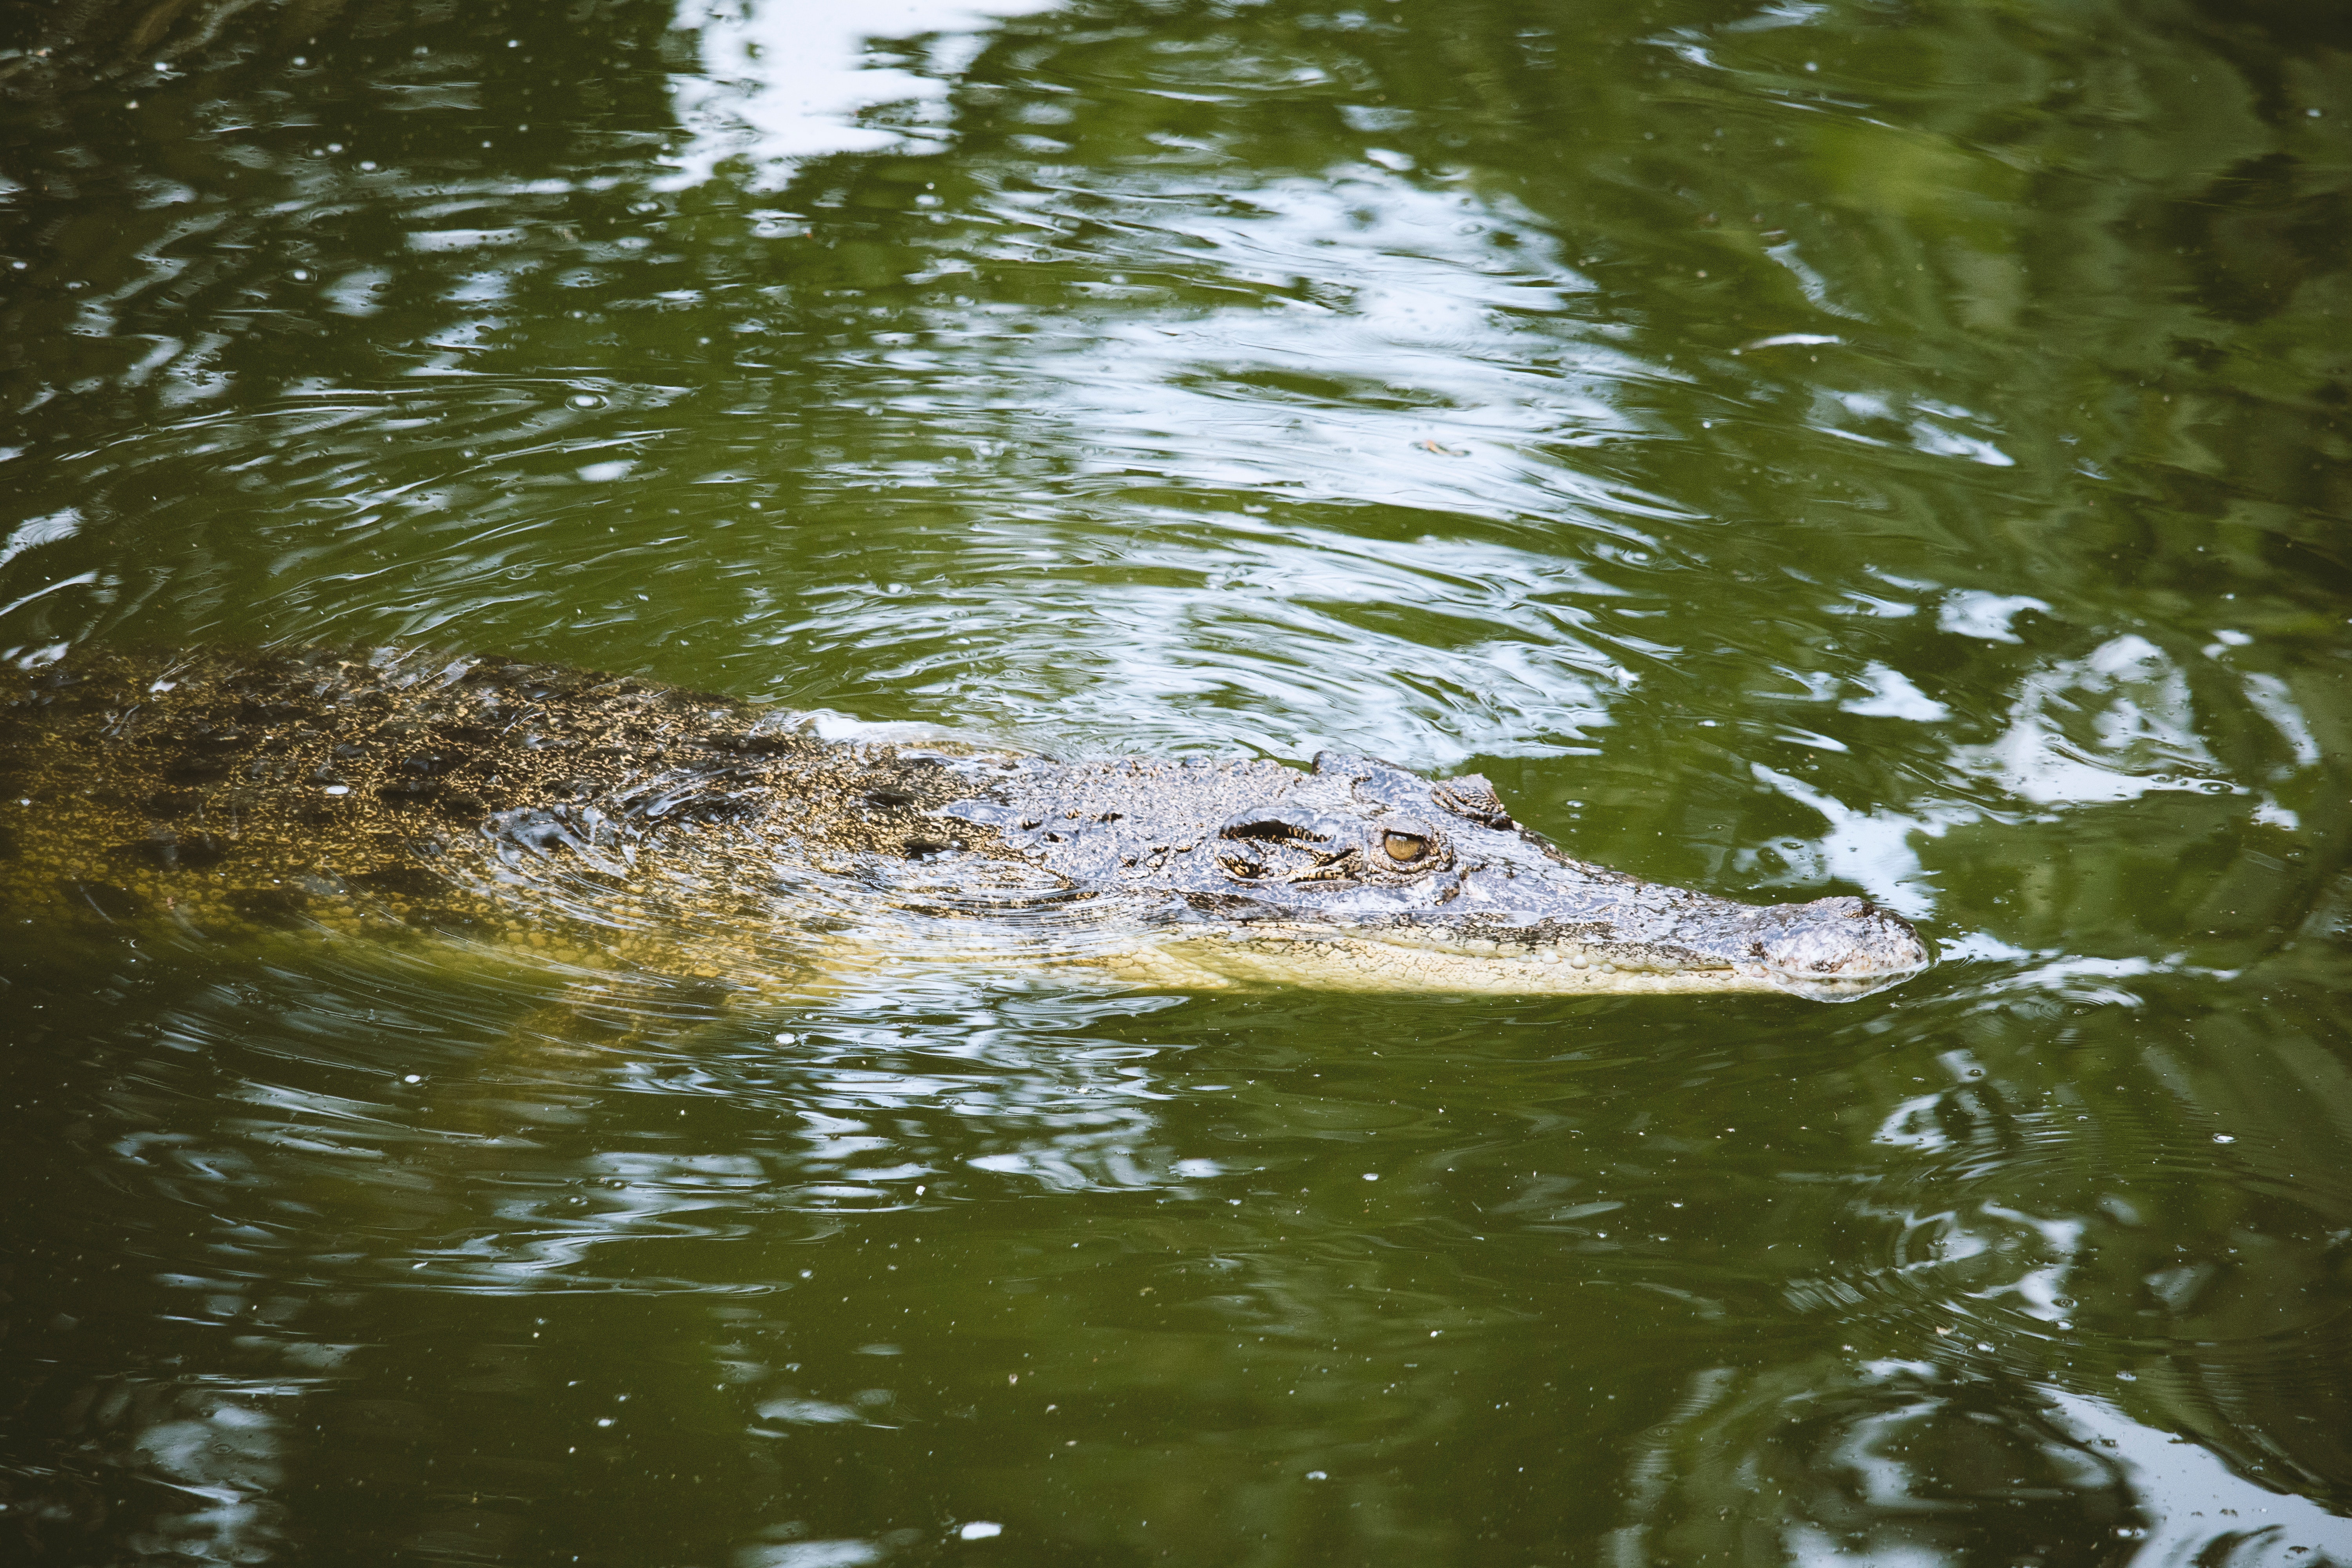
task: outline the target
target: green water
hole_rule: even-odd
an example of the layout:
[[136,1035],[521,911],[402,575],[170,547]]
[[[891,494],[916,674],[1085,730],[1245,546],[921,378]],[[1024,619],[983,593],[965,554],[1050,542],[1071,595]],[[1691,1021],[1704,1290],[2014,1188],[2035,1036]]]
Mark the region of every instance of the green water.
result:
[[1125,995],[915,966],[749,1020],[680,996],[616,1036],[559,1026],[544,991],[419,950],[221,952],[118,928],[11,924],[0,952],[0,1560],[851,1568],[855,1564],[2352,1564],[2352,24],[2324,4],[1580,4],[1478,0],[956,5],[377,1],[173,6],[0,11],[0,652],[34,664],[86,643],[405,641],[579,663],[879,720],[923,720],[1066,754],[1369,751],[1430,772],[1474,768],[1570,852],[1655,879],[1761,900],[1867,892],[1917,919],[1943,962],[1859,1004]]

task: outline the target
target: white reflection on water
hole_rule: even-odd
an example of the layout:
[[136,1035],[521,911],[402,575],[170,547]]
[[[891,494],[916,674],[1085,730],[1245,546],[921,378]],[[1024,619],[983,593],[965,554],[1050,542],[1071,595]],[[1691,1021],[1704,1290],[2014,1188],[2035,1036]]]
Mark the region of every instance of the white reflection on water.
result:
[[1938,837],[1949,826],[1976,819],[1975,811],[1924,805],[1906,811],[1885,808],[1859,813],[1819,789],[1778,770],[1755,763],[1750,770],[1759,783],[1817,811],[1830,829],[1814,844],[1790,838],[1775,845],[1789,868],[1780,883],[1811,886],[1831,876],[1858,884],[1882,903],[1910,918],[1925,918],[1934,911],[1934,889],[1912,840],[1915,836]]
[[[1538,220],[1505,194],[1359,168],[1311,179],[1131,174],[1110,192],[1051,189],[992,192],[989,202],[1016,238],[1000,242],[1003,260],[1030,260],[1040,247],[1080,244],[1151,289],[1185,289],[1189,298],[1093,321],[1053,321],[1055,331],[970,341],[971,316],[960,308],[931,310],[936,347],[890,353],[891,369],[919,375],[959,404],[993,405],[1086,454],[1085,472],[1129,475],[1142,471],[1195,485],[1268,490],[1285,501],[1345,501],[1423,509],[1435,514],[1584,530],[1648,546],[1654,523],[1697,521],[1688,510],[1559,458],[1561,450],[1658,433],[1628,406],[1627,388],[1681,377],[1611,342],[1608,330],[1580,316],[1592,288]],[[1110,200],[1111,237],[1080,236],[1087,220],[1068,205],[1079,195]]]
[[572,1078],[557,1064],[531,1068],[538,1084],[467,1102],[475,1122],[553,1096],[725,1108],[724,1131],[680,1134],[682,1148],[608,1147],[558,1153],[509,1128],[468,1125],[469,1133],[504,1132],[487,1165],[458,1164],[435,1188],[451,1239],[416,1244],[387,1259],[389,1276],[403,1285],[490,1294],[587,1286],[650,1291],[795,1289],[789,1276],[733,1277],[709,1253],[716,1278],[684,1280],[639,1273],[634,1247],[653,1239],[725,1241],[779,1233],[778,1215],[802,1215],[797,1235],[824,1235],[843,1217],[1009,1193],[1155,1189],[1179,1196],[1216,1178],[1223,1168],[1168,1139],[1154,1105],[1173,1092],[1160,1082],[1157,1048],[1120,1043],[1111,1029],[1179,1003],[1176,997],[1010,992],[952,975],[912,973],[885,990],[843,995],[795,1011],[791,1048],[776,1047],[769,1026],[709,1026]]
[[0,544],[0,566],[26,551],[74,537],[84,521],[79,508],[68,507],[26,521],[11,531]]
[[2233,1471],[2210,1449],[2130,1416],[2114,1401],[2053,1387],[2048,1397],[2068,1425],[2088,1440],[2114,1451],[2136,1492],[2147,1531],[2134,1559],[2158,1564],[2226,1563],[2232,1568],[2352,1562],[2352,1521],[2306,1498],[2257,1486]]
[[2176,661],[2137,633],[2109,639],[2081,659],[2059,661],[2022,677],[2005,732],[1990,745],[1958,750],[1962,766],[1996,777],[2007,793],[2035,805],[2108,803],[2130,800],[2156,790],[2246,792],[2225,779],[2222,765],[2200,734],[2188,679]]
[[1827,1361],[1759,1374],[1720,1366],[1693,1373],[1673,1414],[1638,1439],[1624,1479],[1625,1523],[1605,1539],[1612,1568],[1721,1559],[1738,1560],[1757,1531],[1778,1538],[1781,1560],[1812,1568],[1921,1568],[1975,1560],[1971,1549],[1988,1528],[2024,1531],[2049,1550],[2083,1552],[2083,1560],[2238,1565],[2339,1563],[2352,1548],[2352,1523],[2308,1499],[2274,1491],[2236,1472],[2210,1450],[2135,1418],[2121,1401],[2070,1390],[2060,1382],[2028,1390],[1948,1373],[1924,1361],[1883,1359],[1851,1366]]
[[[220,1378],[192,1385],[126,1377],[94,1384],[72,1403],[65,1418],[81,1456],[149,1484],[126,1491],[120,1504],[123,1516],[136,1521],[139,1555],[188,1563],[249,1563],[271,1560],[282,1547],[288,1509],[276,1494],[287,1479],[288,1428],[281,1414],[294,1384]],[[12,1510],[20,1520],[32,1512],[19,1492]],[[67,1509],[50,1510],[44,1522],[62,1521]]]
[[[799,159],[833,153],[881,151],[905,142],[914,125],[861,123],[862,112],[884,105],[916,105],[918,117],[943,102],[952,75],[978,51],[987,27],[1003,18],[1051,8],[1058,0],[880,0],[848,5],[834,0],[679,0],[675,26],[697,36],[702,70],[669,76],[674,111],[687,141],[667,162],[677,171],[664,183],[672,190],[707,182],[725,160],[748,163],[751,189],[781,189]],[[890,39],[912,40],[927,68],[920,72],[877,63],[875,44]]]
[[[803,647],[914,647],[872,677],[895,686],[980,702],[965,691],[972,664],[958,637],[987,640],[992,708],[1004,727],[1055,752],[1249,749],[1299,759],[1328,744],[1370,750],[1412,766],[1450,769],[1475,755],[1539,756],[1590,750],[1588,732],[1609,723],[1607,696],[1636,679],[1580,635],[1575,596],[1590,581],[1577,563],[1493,543],[1436,538],[1378,544],[1304,524],[1146,511],[1122,562],[1097,572],[1066,563],[1091,549],[1082,530],[1045,521],[974,528],[968,563],[1003,562],[1002,575],[981,570],[935,586],[926,601],[900,602],[849,583],[810,591],[803,616],[774,634]],[[1429,627],[1391,626],[1382,605],[1441,604],[1452,646],[1430,646]],[[1389,671],[1387,681],[1369,688],[1359,675],[1369,663]],[[1044,548],[1051,567],[1022,559]],[[1092,635],[1072,647],[1074,623]]]
[[[259,1507],[255,1497],[278,1486],[284,1479],[275,1421],[265,1412],[222,1401],[198,1416],[163,1422],[142,1432],[132,1446],[132,1454],[179,1487],[206,1498],[214,1506],[188,1518],[191,1524],[202,1524],[223,1548],[232,1543],[219,1538],[252,1534]],[[236,1561],[243,1553],[231,1549],[219,1553],[225,1560]]]
[[[1595,554],[1654,555],[1662,523],[1696,521],[1686,510],[1559,454],[1645,433],[1623,407],[1627,385],[1671,378],[1574,318],[1591,286],[1509,199],[1360,169],[1329,180],[1129,174],[1095,217],[1069,209],[1074,190],[998,190],[986,198],[1008,238],[978,242],[1014,262],[1075,245],[1190,299],[1148,312],[1025,312],[1032,333],[945,302],[921,307],[928,331],[828,355],[851,388],[870,387],[876,460],[833,463],[810,479],[827,505],[945,506],[971,514],[961,537],[916,540],[890,563],[921,592],[900,595],[868,566],[802,590],[805,613],[767,634],[793,647],[859,648],[877,681],[1064,747],[1077,733],[1125,749],[1242,747],[1300,757],[1327,743],[1365,747],[1420,766],[1581,751],[1643,664],[1669,654],[1622,624],[1597,637],[1590,604],[1625,597],[1592,567]],[[1038,454],[1061,455],[1070,472],[1050,482],[1033,468]],[[1379,510],[1376,537],[1348,526]]]
[[[2079,658],[2049,659],[2024,668],[2005,698],[2002,731],[1985,744],[1947,742],[1944,763],[1953,794],[1858,812],[1817,786],[1758,762],[1749,768],[1759,784],[1819,813],[1828,828],[1817,840],[1783,839],[1773,844],[1787,870],[1758,885],[1807,885],[1830,876],[1848,879],[1906,915],[1922,919],[1935,912],[1934,872],[1924,866],[1917,844],[1964,826],[2050,815],[2049,807],[2107,807],[2161,792],[2249,796],[2258,783],[2305,783],[2321,756],[2308,722],[2286,681],[2261,672],[2227,672],[2200,692],[2181,661],[2135,632],[2109,638]],[[1841,703],[1848,712],[1937,723],[1949,716],[1944,704],[1928,702],[1899,671],[1874,663],[1866,679],[1875,690],[1870,701]],[[2015,641],[2007,622],[2020,609],[2047,605],[2024,598],[1986,602],[1979,596],[1955,610],[1947,604],[1946,628],[2000,641]],[[2275,742],[2247,743],[2242,725],[2227,761],[2207,737],[2230,731],[2228,703],[2239,701],[2271,727]],[[2255,822],[2293,828],[2296,813],[2265,795],[2247,808]],[[1969,939],[1989,958],[2002,945],[1980,934]],[[2027,811],[1986,805],[1986,787]],[[2119,973],[2148,973],[2157,961],[2141,957]],[[1757,860],[1750,850],[1734,861],[1744,871]]]

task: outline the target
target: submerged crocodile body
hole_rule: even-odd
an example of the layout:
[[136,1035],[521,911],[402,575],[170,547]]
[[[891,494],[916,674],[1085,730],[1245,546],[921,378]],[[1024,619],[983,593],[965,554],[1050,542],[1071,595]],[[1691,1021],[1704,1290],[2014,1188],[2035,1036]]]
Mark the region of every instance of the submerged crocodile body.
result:
[[1307,773],[1265,761],[1121,759],[1072,763],[937,740],[825,739],[806,718],[632,679],[520,662],[386,649],[158,655],[83,652],[0,686],[0,907],[20,921],[47,909],[173,923],[206,937],[276,922],[347,933],[435,931],[586,966],[788,981],[845,961],[884,963],[921,953],[1085,967],[1175,987],[1266,983],[1353,990],[1553,994],[1783,992],[1841,1000],[1885,987],[1927,965],[1927,951],[1906,921],[1854,897],[1759,908],[1575,862],[1515,823],[1483,778],[1433,782],[1373,758],[1324,752]]

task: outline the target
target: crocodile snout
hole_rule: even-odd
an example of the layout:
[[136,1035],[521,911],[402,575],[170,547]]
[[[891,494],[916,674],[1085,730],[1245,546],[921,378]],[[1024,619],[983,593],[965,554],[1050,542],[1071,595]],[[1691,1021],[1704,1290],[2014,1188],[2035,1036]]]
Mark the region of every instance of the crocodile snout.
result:
[[1760,955],[1768,965],[1795,979],[1842,980],[1876,979],[1912,973],[1926,967],[1931,960],[1927,945],[1908,921],[1863,898],[1840,896],[1759,911],[1773,928],[1758,940]]

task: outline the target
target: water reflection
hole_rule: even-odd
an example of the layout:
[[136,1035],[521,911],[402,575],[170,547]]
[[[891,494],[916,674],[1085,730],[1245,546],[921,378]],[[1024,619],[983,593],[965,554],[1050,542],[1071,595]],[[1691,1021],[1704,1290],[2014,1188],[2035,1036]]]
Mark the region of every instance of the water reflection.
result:
[[[2343,1336],[2340,1250],[2342,1141],[2288,1145],[2252,1110],[2225,1143],[2176,1105],[2227,1117],[2226,1092],[2179,1084],[2180,1045],[2111,1067],[2118,1091],[2044,1059],[2018,1018],[1929,1008],[1975,1046],[1932,1055],[1937,1030],[1864,1068],[1789,1014],[1758,1006],[1735,1047],[1709,1023],[1587,1005],[1505,1022],[1486,1008],[1417,1003],[1350,1058],[1307,1045],[1315,1002],[1229,1005],[982,991],[949,977],[751,1020],[680,1016],[667,1037],[551,1038],[526,998],[380,967],[243,981],[163,1005],[137,1084],[111,1084],[103,1060],[42,1091],[102,1154],[63,1193],[93,1229],[145,1215],[110,1251],[153,1274],[52,1282],[37,1294],[68,1318],[149,1300],[206,1374],[48,1374],[43,1421],[82,1458],[23,1498],[77,1515],[68,1476],[142,1478],[178,1489],[153,1531],[225,1558],[277,1541],[285,1477],[356,1465],[413,1542],[455,1528],[433,1510],[495,1493],[483,1523],[515,1551],[549,1531],[547,1482],[483,1468],[452,1443],[461,1408],[517,1430],[537,1463],[699,1433],[701,1476],[742,1473],[729,1441],[789,1445],[795,1466],[904,1464],[857,1438],[946,1442],[962,1478],[946,1509],[1074,1548],[1094,1532],[1044,1503],[1064,1488],[1160,1525],[1102,1539],[1215,1545],[1262,1531],[1286,1552],[1597,1531],[1617,1560],[1999,1554],[2030,1538],[2050,1561],[2121,1561],[2149,1541],[2286,1563],[2333,1550],[2342,1392],[2311,1360]],[[1601,1511],[1456,1521],[1411,1475],[1545,1476]],[[623,1300],[693,1303],[657,1323],[660,1370],[591,1352]],[[1623,1492],[1574,1486],[1595,1421],[1625,1445]],[[1659,1376],[1709,1347],[1761,1331],[1801,1353]],[[2221,1059],[2326,1072],[2305,1043],[2244,1037]],[[1378,1511],[1342,1529],[1312,1495],[1325,1485]],[[486,1341],[463,1301],[526,1304]],[[441,1453],[462,1472],[428,1484],[394,1454]],[[2187,1429],[2217,1458],[2174,1458],[2159,1434]],[[806,1539],[811,1494],[775,1481]]]
[[2236,1565],[2323,1561],[2342,1538],[2342,1520],[2300,1498],[2255,1490],[2200,1450],[2162,1442],[2105,1398],[2026,1391],[1996,1376],[1954,1375],[1927,1363],[1825,1361],[1759,1376],[1722,1366],[1695,1375],[1669,1420],[1643,1437],[1629,1485],[1629,1521],[1608,1538],[1612,1562],[1634,1564],[1720,1555],[1812,1563],[2014,1561],[2013,1531],[2033,1563],[2209,1562]]
[[941,110],[955,79],[1002,18],[1053,8],[1054,0],[931,0],[866,9],[798,0],[746,0],[731,5],[680,0],[674,26],[694,38],[701,69],[671,77],[675,113],[688,143],[664,159],[678,170],[663,184],[682,189],[710,180],[725,163],[753,190],[788,189],[800,160],[829,153],[891,150],[943,132]]
[[2347,1356],[2342,630],[2341,28],[2327,17],[2107,7],[1990,23],[1970,9],[1682,8],[941,6],[880,15],[646,0],[556,20],[404,9],[246,7],[210,47],[170,32],[152,84],[10,88],[0,303],[0,650],[36,661],[83,641],[427,641],[523,653],[1078,752],[1357,749],[1492,775],[1520,815],[1595,860],[1728,891],[1865,891],[1937,925],[1948,959],[1927,984],[1840,1012],[1123,996],[978,983],[914,961],[860,988],[748,1015],[657,979],[603,1009],[570,1007],[547,973],[428,952],[225,959],[122,933],[25,932],[3,950],[12,1068],[0,1523],[39,1559],[729,1561],[797,1568],[1004,1550],[1055,1560],[2352,1563]]

